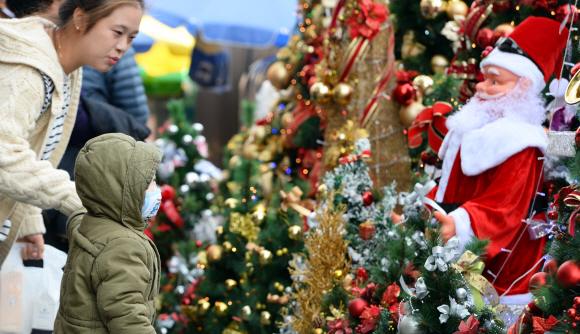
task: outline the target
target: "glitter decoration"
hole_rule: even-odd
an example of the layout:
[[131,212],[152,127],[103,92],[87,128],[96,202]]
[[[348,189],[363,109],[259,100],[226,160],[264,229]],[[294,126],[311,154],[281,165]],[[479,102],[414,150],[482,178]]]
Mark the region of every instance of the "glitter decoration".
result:
[[569,131],[563,131],[559,132],[553,131],[549,131],[548,136],[549,140],[547,154],[553,156],[571,157],[575,156],[576,149],[575,146],[575,132]]

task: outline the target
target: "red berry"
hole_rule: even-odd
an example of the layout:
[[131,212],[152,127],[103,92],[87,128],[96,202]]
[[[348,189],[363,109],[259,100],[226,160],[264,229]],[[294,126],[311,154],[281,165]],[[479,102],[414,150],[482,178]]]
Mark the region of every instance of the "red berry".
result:
[[577,310],[573,308],[569,308],[571,309],[568,309],[566,313],[567,313],[567,314],[570,319],[574,319],[576,317],[577,311]]
[[196,246],[199,247],[203,246],[202,245],[202,242],[199,240],[196,241]]
[[578,306],[580,305],[580,296],[578,296],[574,298],[574,304]]

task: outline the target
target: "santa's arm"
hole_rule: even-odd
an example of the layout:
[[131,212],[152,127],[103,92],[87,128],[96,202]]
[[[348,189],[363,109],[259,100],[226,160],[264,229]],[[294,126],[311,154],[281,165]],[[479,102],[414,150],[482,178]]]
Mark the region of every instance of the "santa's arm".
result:
[[537,148],[528,148],[511,157],[499,166],[488,172],[491,183],[487,188],[484,194],[465,203],[459,208],[448,214],[454,221],[456,235],[461,237],[463,245],[469,241],[474,234],[481,239],[488,238],[492,241],[488,249],[488,256],[493,257],[502,252],[501,248],[509,248],[513,240],[517,239],[525,225],[522,221],[526,216],[531,200],[535,194],[538,180],[541,174],[542,163],[538,159],[541,154]]

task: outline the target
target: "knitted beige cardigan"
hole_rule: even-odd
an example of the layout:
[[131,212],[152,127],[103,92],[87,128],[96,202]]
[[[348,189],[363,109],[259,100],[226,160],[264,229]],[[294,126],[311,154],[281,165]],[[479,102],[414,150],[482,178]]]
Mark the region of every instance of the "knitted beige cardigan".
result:
[[[9,217],[13,224],[8,237],[1,245],[2,262],[5,258],[17,237],[46,232],[40,209],[56,209],[67,215],[83,207],[67,172],[55,169],[67,146],[75,120],[79,99],[82,76],[80,68],[71,74],[71,83],[72,95],[69,110],[64,122],[61,141],[52,153],[49,161],[38,161],[39,157],[56,117],[61,114],[64,101],[63,86],[63,70],[60,64],[53,44],[45,29],[45,25],[53,25],[48,21],[34,17],[23,19],[0,19],[0,225]],[[45,99],[44,82],[39,70],[51,78],[55,86],[51,107],[40,117],[41,109]]]

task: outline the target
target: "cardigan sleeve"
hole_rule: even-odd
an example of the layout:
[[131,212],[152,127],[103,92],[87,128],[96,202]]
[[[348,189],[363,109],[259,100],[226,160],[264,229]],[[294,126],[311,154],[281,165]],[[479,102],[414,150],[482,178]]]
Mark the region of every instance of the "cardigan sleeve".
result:
[[28,140],[28,134],[36,127],[36,120],[39,115],[44,96],[44,84],[38,71],[25,65],[0,64],[0,73],[7,73],[0,81],[0,142],[0,194],[11,198],[22,203],[33,205],[43,209],[56,209],[67,215],[81,208],[82,204],[76,192],[74,182],[70,181],[69,174],[64,171],[55,169],[49,161],[38,161],[36,153],[31,149]]

